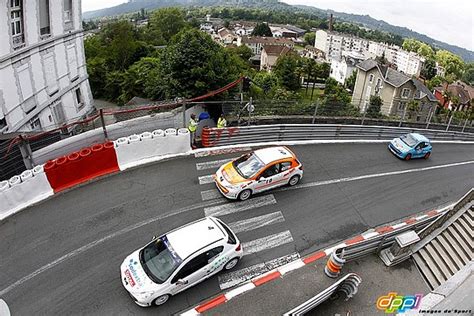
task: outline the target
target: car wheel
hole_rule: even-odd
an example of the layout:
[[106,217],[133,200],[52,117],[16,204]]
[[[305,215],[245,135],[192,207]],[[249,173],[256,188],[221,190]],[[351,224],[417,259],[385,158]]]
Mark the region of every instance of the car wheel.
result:
[[412,156],[411,155],[410,153],[406,155],[404,159],[408,161],[409,160],[410,160]]
[[241,191],[238,196],[238,198],[240,201],[244,201],[250,198],[252,194],[251,190],[247,189],[242,191]]
[[431,153],[429,152],[428,152],[424,155],[424,159],[428,159],[429,158]]
[[239,258],[235,257],[237,258],[234,258],[227,262],[225,266],[224,265],[224,270],[230,270],[234,268],[237,264],[239,262]]
[[169,294],[164,294],[166,295],[162,295],[156,298],[153,302],[153,303],[155,306],[159,306],[165,304],[168,300],[170,296]]
[[295,186],[300,181],[300,177],[299,175],[295,175],[291,177],[288,183],[290,187],[291,186]]

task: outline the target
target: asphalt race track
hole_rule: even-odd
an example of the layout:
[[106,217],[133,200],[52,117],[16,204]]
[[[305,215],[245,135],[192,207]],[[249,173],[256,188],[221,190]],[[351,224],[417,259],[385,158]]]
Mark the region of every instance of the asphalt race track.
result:
[[[276,190],[251,198],[251,203],[229,202],[218,195],[208,176],[215,170],[215,161],[236,157],[239,153],[201,157],[189,157],[157,163],[111,176],[67,192],[21,212],[0,223],[0,295],[8,304],[13,315],[94,314],[98,315],[171,314],[184,310],[259,271],[268,266],[304,255],[384,223],[447,204],[457,199],[474,186],[474,163],[452,165],[461,162],[474,162],[474,145],[462,144],[435,144],[432,156],[427,160],[401,161],[391,154],[384,144],[328,144],[291,147],[304,165],[304,177],[299,188],[292,190]],[[216,276],[173,298],[162,307],[140,308],[135,304],[121,285],[119,265],[126,256],[149,241],[152,237],[206,215],[215,214],[239,231],[238,235],[248,253],[230,274]],[[351,178],[368,175],[364,179]],[[401,174],[396,172],[412,170]]]

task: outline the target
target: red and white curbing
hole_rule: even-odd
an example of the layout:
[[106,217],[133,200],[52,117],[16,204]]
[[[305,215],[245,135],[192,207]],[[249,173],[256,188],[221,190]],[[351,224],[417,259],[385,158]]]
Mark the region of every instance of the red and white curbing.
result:
[[444,212],[455,204],[452,204],[439,209],[429,211],[415,217],[411,217],[401,222],[392,225],[382,226],[370,231],[354,237],[336,245],[323,250],[318,251],[303,258],[298,259],[275,269],[267,272],[231,290],[206,301],[185,312],[180,315],[198,315],[225,303],[229,302],[233,298],[271,281],[280,278],[289,272],[296,270],[323,258],[331,254],[334,249],[336,249],[361,242],[399,229],[408,225],[412,225],[429,217],[435,216]]

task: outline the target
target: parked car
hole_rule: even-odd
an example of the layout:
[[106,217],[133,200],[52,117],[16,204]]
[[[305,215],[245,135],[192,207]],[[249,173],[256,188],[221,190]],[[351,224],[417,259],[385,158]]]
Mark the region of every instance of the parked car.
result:
[[167,302],[169,297],[187,289],[201,282],[222,270],[229,270],[236,266],[243,254],[241,243],[231,229],[219,219],[212,217],[207,217],[188,224],[152,240],[149,244],[126,257],[121,266],[121,280],[123,285],[137,305],[144,307],[155,305],[161,305]]
[[286,147],[280,146],[261,149],[255,151],[244,155],[237,159],[225,164],[219,168],[213,178],[218,190],[226,197],[230,199],[246,200],[254,194],[285,185],[295,186],[303,176],[303,166],[298,160],[293,152]]
[[398,157],[405,160],[409,160],[413,158],[424,158],[426,159],[430,157],[432,150],[432,146],[428,138],[420,134],[416,133],[410,133],[394,139],[389,143],[388,147],[391,152]]

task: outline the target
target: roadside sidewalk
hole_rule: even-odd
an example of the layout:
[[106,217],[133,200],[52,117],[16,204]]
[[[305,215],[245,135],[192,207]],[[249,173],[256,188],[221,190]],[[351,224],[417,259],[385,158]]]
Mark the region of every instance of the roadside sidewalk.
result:
[[[377,298],[390,292],[396,292],[402,295],[425,294],[430,291],[422,277],[410,259],[394,267],[386,267],[378,256],[373,254],[356,261],[348,263],[342,269],[341,277],[351,272],[357,273],[362,279],[358,293],[348,301],[344,301],[344,297],[328,300],[306,315],[347,315],[348,311],[352,315],[384,315],[384,311],[377,310],[376,305]],[[328,257],[324,257],[299,269],[292,271],[278,279],[274,280],[236,297],[226,304],[222,304],[210,310],[205,314],[212,315],[281,315],[304,302],[322,291],[338,280],[327,277],[323,271]]]

